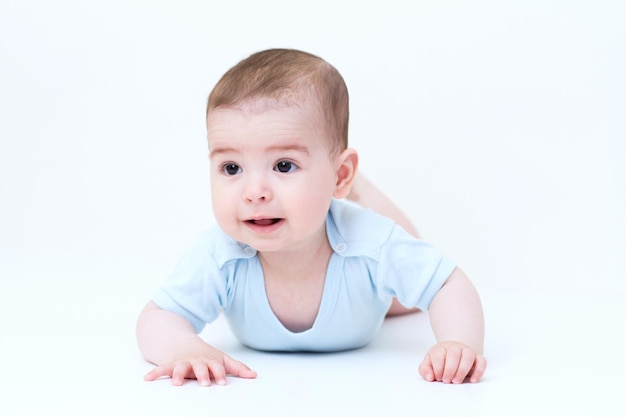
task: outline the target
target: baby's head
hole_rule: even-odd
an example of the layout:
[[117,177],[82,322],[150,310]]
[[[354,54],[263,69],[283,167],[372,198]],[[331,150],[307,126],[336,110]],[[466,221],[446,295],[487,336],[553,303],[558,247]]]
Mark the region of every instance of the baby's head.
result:
[[350,191],[358,163],[357,151],[347,147],[348,113],[348,93],[343,79],[335,68],[316,56],[295,50],[276,49],[259,52],[240,62],[224,74],[210,94],[207,107],[207,131],[211,169],[211,193],[215,218],[224,231],[233,238],[263,252],[286,250],[318,250],[321,243],[327,245],[325,226],[326,217],[333,198],[344,198]]
[[252,106],[261,111],[268,108],[299,107],[315,112],[311,116],[316,119],[325,134],[331,153],[336,154],[346,149],[348,142],[349,101],[347,87],[341,74],[331,65],[322,59],[309,53],[291,49],[269,49],[254,54],[243,60],[226,72],[218,82],[209,96],[206,113],[207,117],[216,109]]

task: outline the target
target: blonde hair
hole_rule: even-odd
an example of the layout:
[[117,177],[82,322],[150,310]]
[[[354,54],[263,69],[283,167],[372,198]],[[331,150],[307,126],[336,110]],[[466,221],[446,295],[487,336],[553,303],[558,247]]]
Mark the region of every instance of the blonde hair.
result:
[[292,49],[271,49],[258,52],[241,61],[225,73],[217,83],[209,95],[207,106],[206,115],[218,108],[227,108],[262,99],[269,99],[281,104],[298,106],[312,96],[325,123],[325,131],[332,142],[330,148],[341,151],[347,148],[348,138],[349,103],[348,92],[343,78],[334,67],[319,57],[309,53]]

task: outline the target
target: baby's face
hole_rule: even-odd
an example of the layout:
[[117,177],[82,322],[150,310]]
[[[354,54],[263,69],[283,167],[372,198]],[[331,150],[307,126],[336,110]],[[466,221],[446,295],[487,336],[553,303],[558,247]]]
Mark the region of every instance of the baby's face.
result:
[[336,158],[332,157],[321,125],[311,111],[294,107],[258,106],[251,105],[240,108],[217,109],[208,114],[207,123],[211,168],[211,186],[213,211],[218,223],[225,232],[236,240],[245,243],[259,251],[302,250],[309,245],[319,245],[320,239],[325,239],[325,220],[329,206],[334,194],[337,181]]

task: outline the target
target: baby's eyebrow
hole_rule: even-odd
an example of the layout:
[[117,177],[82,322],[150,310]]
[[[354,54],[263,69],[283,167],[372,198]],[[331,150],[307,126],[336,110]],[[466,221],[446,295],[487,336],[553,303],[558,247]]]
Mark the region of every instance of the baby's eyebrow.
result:
[[[273,145],[265,148],[266,151],[271,152],[296,152],[304,154],[308,156],[310,155],[309,149],[305,146],[297,144],[282,144],[278,145]],[[240,152],[240,149],[234,147],[224,146],[219,146],[211,149],[210,148],[209,155],[212,159],[213,158],[220,154],[235,153]]]
[[275,152],[286,151],[293,151],[301,153],[308,155],[310,155],[310,153],[307,147],[302,145],[296,144],[285,144],[283,145],[279,145],[271,146],[266,149],[269,151]]
[[230,147],[217,147],[209,150],[209,157],[212,158],[220,154],[237,152],[237,149]]

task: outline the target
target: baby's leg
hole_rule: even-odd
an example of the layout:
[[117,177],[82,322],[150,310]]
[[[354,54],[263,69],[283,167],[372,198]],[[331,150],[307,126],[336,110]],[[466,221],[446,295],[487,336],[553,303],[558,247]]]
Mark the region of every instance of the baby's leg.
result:
[[[369,208],[382,215],[392,219],[416,238],[420,238],[420,235],[409,219],[404,214],[388,197],[375,187],[372,183],[359,173],[353,183],[351,191],[347,198],[359,204],[364,207]],[[397,299],[394,298],[391,306],[386,316],[394,316],[419,311],[419,309],[415,308],[408,309],[400,304]]]
[[406,314],[421,311],[417,308],[414,308],[408,309],[399,303],[399,301],[395,298],[394,298],[390,307],[386,315],[388,317],[392,316],[396,316]]
[[356,177],[352,185],[350,193],[347,197],[350,200],[355,202],[364,207],[369,208],[376,212],[393,220],[416,238],[421,238],[417,230],[409,219],[386,195],[377,188],[367,179],[361,174],[357,172]]

